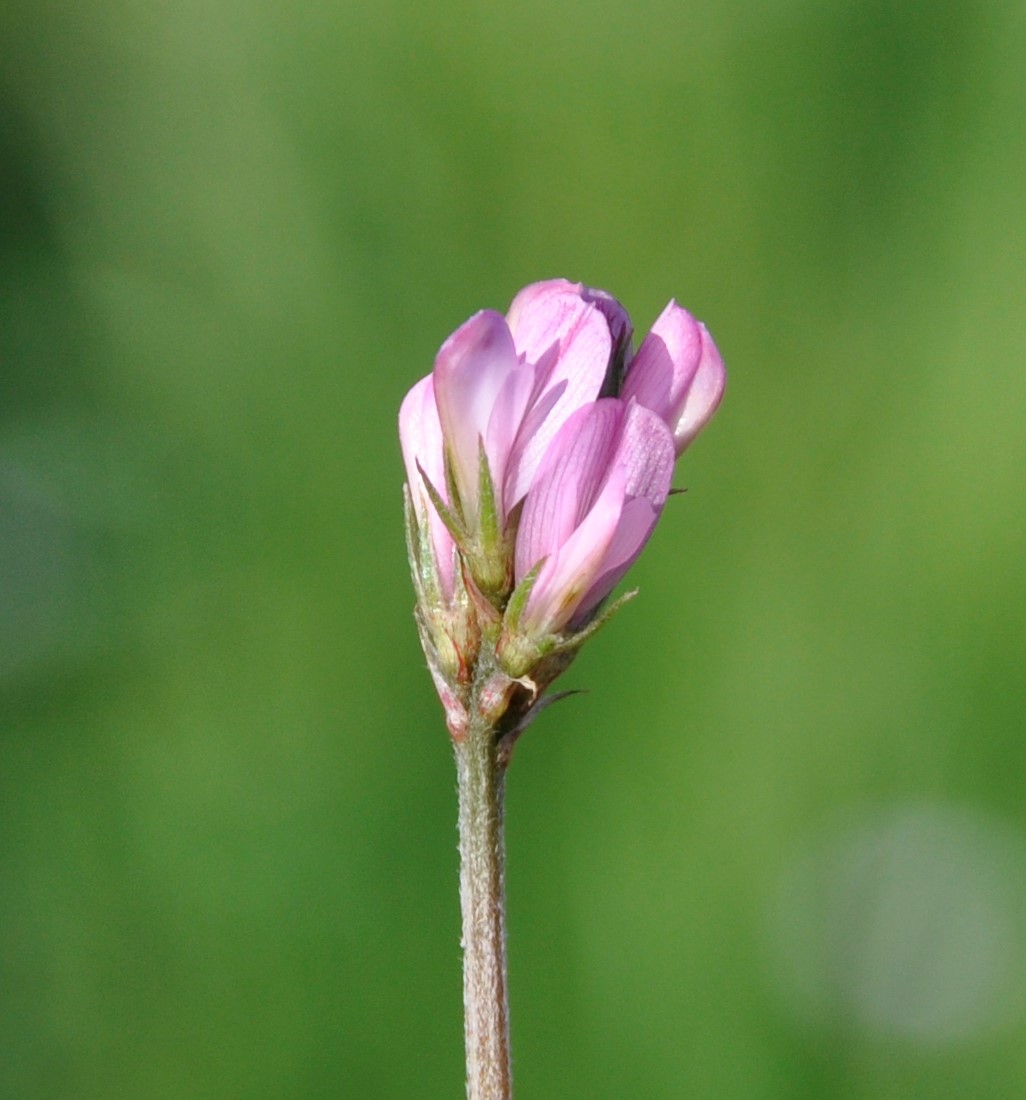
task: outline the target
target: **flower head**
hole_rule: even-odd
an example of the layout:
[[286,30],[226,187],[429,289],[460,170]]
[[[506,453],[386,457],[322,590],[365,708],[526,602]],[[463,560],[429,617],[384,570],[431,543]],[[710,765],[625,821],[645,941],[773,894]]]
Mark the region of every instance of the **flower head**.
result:
[[[501,712],[517,697],[524,712],[602,621],[600,607],[647,543],[668,496],[674,461],[714,414],[726,384],[722,360],[706,328],[671,300],[633,357],[631,321],[623,307],[608,294],[560,279],[529,285],[516,296],[506,316],[487,310],[470,317],[441,347],[432,373],[411,388],[400,409],[400,433],[410,501],[410,545],[422,639],[455,734],[475,697]],[[474,680],[482,668],[490,677],[486,691]]]

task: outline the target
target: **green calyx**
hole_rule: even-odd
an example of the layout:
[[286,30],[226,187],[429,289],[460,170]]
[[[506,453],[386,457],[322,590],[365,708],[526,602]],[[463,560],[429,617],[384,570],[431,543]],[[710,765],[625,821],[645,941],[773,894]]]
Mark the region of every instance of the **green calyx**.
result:
[[517,587],[508,604],[496,650],[499,666],[512,678],[528,678],[543,686],[549,682],[575,657],[582,645],[601,630],[623,606],[639,593],[636,589],[624,594],[579,631],[533,635],[521,628],[521,618],[545,559],[542,559]]
[[475,515],[461,498],[450,454],[446,452],[445,463],[446,487],[451,503],[446,502],[418,462],[418,467],[431,503],[453,540],[474,586],[496,610],[502,611],[512,587],[515,516],[503,525],[498,496],[482,441],[479,441],[478,486],[478,507]]

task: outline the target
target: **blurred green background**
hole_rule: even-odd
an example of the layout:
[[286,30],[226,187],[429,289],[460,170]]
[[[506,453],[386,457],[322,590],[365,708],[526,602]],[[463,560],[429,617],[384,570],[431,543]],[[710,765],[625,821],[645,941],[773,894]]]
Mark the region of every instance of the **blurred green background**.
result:
[[326,5],[7,0],[0,26],[0,1095],[11,1100],[454,1098],[463,1094],[453,769],[441,716],[415,637],[402,534],[396,408],[447,334],[479,307],[504,308],[524,283],[561,275],[615,292],[643,332],[672,295],[710,325],[731,371],[724,406],[677,471],[689,493],[674,499],[634,576],[643,593],[573,666],[563,685],[589,691],[546,712],[518,747],[508,791],[511,986],[516,1087],[520,1098],[930,1098],[1026,1096],[1026,802],[1026,534],[1022,486],[1026,463],[1026,9],[1019,0],[693,2],[345,3]]

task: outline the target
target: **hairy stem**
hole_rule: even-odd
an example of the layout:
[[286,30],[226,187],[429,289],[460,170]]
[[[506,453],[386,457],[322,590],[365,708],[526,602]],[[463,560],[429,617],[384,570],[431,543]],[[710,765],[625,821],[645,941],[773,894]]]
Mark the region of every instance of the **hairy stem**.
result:
[[465,736],[454,742],[459,791],[460,892],[461,896],[466,1059],[468,1100],[508,1100],[512,1096],[507,997],[503,817],[504,769],[497,752],[495,729],[482,722],[472,723]]

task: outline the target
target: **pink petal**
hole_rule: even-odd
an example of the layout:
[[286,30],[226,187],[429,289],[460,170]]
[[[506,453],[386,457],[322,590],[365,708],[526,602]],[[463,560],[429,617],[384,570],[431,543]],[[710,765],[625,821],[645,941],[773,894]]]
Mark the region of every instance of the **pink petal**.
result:
[[602,390],[613,351],[613,341],[605,309],[612,309],[603,298],[602,307],[585,297],[595,293],[561,279],[530,285],[517,295],[507,315],[517,352],[528,362],[535,364],[535,391],[531,408],[516,441],[505,488],[506,504],[510,508],[526,494],[546,450],[565,420],[581,406],[596,399]]
[[609,546],[614,537],[623,511],[626,473],[621,466],[606,471],[608,476],[601,492],[582,521],[563,543],[554,549],[543,565],[521,620],[522,628],[528,632],[547,633],[560,631],[575,614],[582,598],[589,590],[602,566]]
[[504,487],[513,458],[514,449],[535,385],[535,373],[532,364],[524,362],[519,364],[509,375],[495,402],[485,433],[485,446],[500,506],[506,514],[514,503],[504,499]]
[[623,463],[628,472],[627,493],[630,498],[646,497],[660,507],[668,493],[675,460],[672,438],[664,422],[650,410],[633,401],[628,403],[619,439],[616,461]]
[[600,568],[596,572],[591,586],[580,600],[575,617],[579,620],[587,618],[590,612],[607,597],[637,558],[647,542],[661,514],[661,507],[656,507],[645,497],[626,501],[622,508],[614,537],[607,546]]
[[[433,482],[442,470],[442,435],[434,398],[432,375],[428,375],[417,382],[404,397],[399,414],[399,434],[408,483],[412,486],[420,484],[420,477],[417,468],[418,461]],[[440,489],[444,494],[444,477]]]
[[620,395],[625,401],[633,398],[659,415],[671,429],[676,425],[701,359],[702,341],[700,326],[689,313],[671,300],[649,332],[631,363]]
[[482,311],[470,318],[445,341],[437,356],[433,373],[435,394],[441,427],[453,464],[456,481],[465,510],[471,517],[476,513],[478,493],[479,440],[484,439],[494,482],[501,487],[512,440],[507,438],[519,424],[532,380],[529,373],[525,382],[510,379],[520,366],[511,335],[503,317],[494,311]]
[[656,414],[632,401],[628,406],[618,399],[602,399],[579,410],[566,422],[553,442],[526,497],[516,548],[516,574],[518,581],[545,558],[521,620],[524,630],[542,632],[560,631],[568,622],[581,622],[605,598],[638,556],[655,526],[669,490],[675,456],[670,430]]
[[445,596],[452,597],[454,576],[454,543],[424,489],[423,480],[417,466],[418,462],[443,499],[447,500],[444,472],[442,432],[435,400],[432,375],[428,375],[413,386],[402,402],[399,415],[399,433],[407,480],[420,523],[427,519],[437,561],[439,582]]
[[608,596],[642,551],[658,520],[669,492],[675,457],[673,442],[667,427],[655,414],[633,402],[629,407],[615,461],[626,471],[625,501],[614,536],[607,548],[599,571],[591,587],[580,600],[575,619],[582,620]]
[[581,297],[582,286],[562,279],[531,283],[517,294],[510,306],[506,318],[519,354],[536,363],[558,342],[573,320],[586,306]]
[[685,449],[712,417],[725,393],[726,373],[724,363],[713,340],[704,325],[699,325],[702,339],[701,359],[688,391],[684,406],[673,429],[678,456]]
[[525,501],[516,540],[515,567],[517,580],[521,579],[543,558],[555,554],[579,525],[601,491],[616,452],[620,427],[625,411],[623,404],[615,399],[604,399],[578,409],[564,424],[548,450]]

